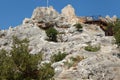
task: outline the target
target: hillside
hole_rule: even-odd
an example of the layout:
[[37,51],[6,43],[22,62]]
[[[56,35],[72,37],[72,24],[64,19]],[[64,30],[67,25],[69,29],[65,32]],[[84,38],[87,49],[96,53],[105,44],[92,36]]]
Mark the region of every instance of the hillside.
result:
[[[101,25],[93,24],[86,24],[84,23],[87,18],[87,21],[92,20],[93,20],[92,17],[80,17],[76,16],[74,8],[70,5],[68,5],[62,9],[61,14],[56,11],[53,7],[45,8],[47,7],[37,7],[33,12],[33,16],[32,14],[31,18],[26,18],[24,19],[22,24],[17,26],[13,28],[9,28],[8,30],[1,30],[0,33],[0,49],[4,49],[8,51],[11,50],[12,42],[12,36],[16,36],[17,37],[21,40],[26,38],[30,40],[29,45],[30,52],[31,54],[35,54],[39,52],[42,52],[45,57],[43,62],[49,62],[50,58],[53,54],[58,54],[59,52],[64,53],[64,51],[67,55],[64,59],[58,62],[54,62],[51,66],[53,67],[55,71],[55,75],[54,76],[55,80],[119,80],[120,78],[120,53],[118,47],[117,49],[117,44],[115,44],[115,38],[112,36],[106,36],[105,33],[100,26]],[[57,30],[58,32],[56,41],[51,41],[49,37],[47,36],[46,31],[47,30],[51,28],[51,27]],[[111,18],[108,16],[105,17],[107,18],[101,17],[101,21],[102,20],[109,23],[110,22],[115,22],[117,18],[118,17],[114,16]],[[79,24],[83,27],[77,28],[75,24]],[[72,58],[76,59],[74,60],[70,59]]]

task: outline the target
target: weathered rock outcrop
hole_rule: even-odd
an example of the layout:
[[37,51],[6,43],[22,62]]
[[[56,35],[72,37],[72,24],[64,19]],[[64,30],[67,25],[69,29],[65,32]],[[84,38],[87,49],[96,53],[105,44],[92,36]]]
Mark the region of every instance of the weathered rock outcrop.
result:
[[119,78],[120,74],[120,70],[119,66],[120,68],[119,62],[120,64],[120,59],[119,59],[115,56],[113,56],[109,54],[98,54],[96,55],[83,60],[81,62],[80,61],[76,67],[66,70],[63,70],[56,79],[57,80],[119,80],[120,76]]
[[108,14],[105,18],[103,17],[99,17],[99,19],[103,21],[108,23],[112,23],[116,21],[117,20],[117,16],[115,15],[112,17],[111,18]]
[[76,16],[74,8],[70,5],[68,5],[62,9],[62,11],[61,15],[65,16],[65,19],[66,17],[69,23],[74,23],[74,25],[77,21],[78,23],[78,18]]
[[32,19],[36,19],[40,20],[44,21],[42,20],[48,21],[53,20],[51,19],[57,18],[59,14],[58,13],[55,9],[54,10],[52,6],[51,6],[47,8],[45,7],[39,7],[34,10],[32,17]]
[[[45,57],[44,61],[48,61],[49,60],[51,55],[56,54],[60,51],[62,52],[66,52],[68,54],[65,59],[59,62],[53,63],[52,65],[54,68],[56,73],[55,76],[55,80],[103,80],[119,80],[120,72],[119,64],[117,63],[120,63],[120,59],[117,55],[120,53],[115,43],[114,38],[113,36],[105,36],[105,33],[101,30],[99,26],[87,24],[81,24],[83,27],[81,32],[77,31],[75,26],[72,25],[77,22],[77,18],[76,17],[75,12],[71,5],[69,5],[62,10],[62,14],[60,14],[53,9],[53,7],[46,8],[44,7],[39,7],[35,9],[31,18],[26,18],[23,22],[23,24],[13,28],[9,28],[8,30],[1,30],[0,33],[0,49],[4,48],[5,49],[9,51],[11,49],[12,43],[12,35],[16,36],[20,39],[28,38],[30,41],[29,45],[30,53],[33,54],[42,51]],[[51,42],[46,40],[47,38],[45,31],[46,30],[40,29],[48,27],[48,22],[49,24],[49,25],[55,28],[59,33],[57,36],[58,42]],[[80,61],[79,61],[73,66],[70,64],[67,65],[72,67],[66,69],[66,64],[64,64],[68,61],[69,63],[71,57],[77,57],[75,56],[80,56],[85,57]],[[100,50],[96,52],[90,52],[85,50],[85,47],[89,45],[90,44],[91,45],[100,46]]]

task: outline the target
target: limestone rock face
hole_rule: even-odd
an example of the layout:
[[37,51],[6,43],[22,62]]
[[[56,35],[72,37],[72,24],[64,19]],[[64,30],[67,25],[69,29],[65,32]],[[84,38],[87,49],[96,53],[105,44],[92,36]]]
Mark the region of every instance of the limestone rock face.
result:
[[28,24],[32,23],[31,19],[27,18],[24,19],[22,24]]
[[24,19],[23,24],[29,23],[39,25],[36,23],[45,22],[55,22],[59,25],[62,21],[63,24],[74,24],[78,22],[78,18],[76,16],[74,8],[70,5],[67,5],[67,6],[63,8],[61,12],[63,13],[59,14],[52,6],[48,7],[37,7],[33,12],[31,19],[25,18],[25,21]]
[[[50,61],[50,57],[54,54],[58,54],[59,51],[67,53],[68,55],[61,61],[53,63],[52,66],[55,70],[55,80],[119,80],[120,72],[119,64],[117,63],[120,63],[120,53],[115,42],[115,40],[113,36],[105,36],[105,33],[101,30],[100,26],[87,24],[82,23],[82,31],[77,31],[76,27],[72,25],[77,22],[77,17],[76,17],[74,8],[70,5],[68,5],[63,9],[61,14],[60,14],[53,9],[53,7],[47,7],[49,8],[43,7],[39,7],[35,9],[31,18],[26,18],[23,20],[23,24],[20,25],[13,28],[9,28],[8,30],[0,30],[0,49],[4,49],[8,51],[11,50],[12,44],[12,37],[13,35],[21,39],[27,38],[30,42],[29,45],[30,53],[33,54],[40,52],[42,52],[44,56],[44,62]],[[51,26],[55,28],[59,33],[57,37],[58,42],[54,42],[47,40],[47,36],[44,29],[40,28],[45,28]],[[100,50],[96,52],[90,52],[85,50],[85,47],[89,45],[89,44],[93,46],[100,46]],[[76,61],[71,61],[71,57],[76,57],[76,56],[85,57],[81,60],[79,60],[79,57],[77,57]],[[112,18],[108,17],[111,20],[116,19],[116,15]],[[68,63],[71,62],[73,63]]]
[[68,18],[68,21],[72,23],[74,23],[78,21],[77,17],[76,16],[74,8],[70,5],[68,5],[62,9],[62,11],[61,15],[66,16],[64,17]]
[[98,54],[94,56],[93,56],[81,61],[82,62],[79,62],[75,69],[73,68],[69,69],[65,71],[64,69],[61,73],[62,74],[59,74],[58,78],[55,79],[58,80],[119,80],[120,76],[119,78],[120,74],[120,69],[119,67],[120,59],[117,58],[117,57],[109,55],[110,54]]
[[115,22],[117,20],[117,16],[115,15],[112,17],[111,18],[108,14],[105,18],[106,18],[106,22]]
[[[120,58],[119,60],[116,56],[112,56],[109,54],[99,54],[95,56],[94,56],[83,61],[78,64],[78,70],[79,70],[81,75],[85,77],[81,77],[83,78],[97,80],[101,79],[99,80],[106,80],[115,79],[116,76],[117,78],[116,74],[118,74],[120,77],[120,68],[116,68],[119,67]],[[116,71],[117,69],[119,71]],[[115,68],[116,70],[114,70]]]
[[54,18],[58,17],[58,13],[55,9],[54,10],[52,6],[48,7],[49,8],[45,7],[39,7],[35,9],[31,18],[34,19],[41,19],[42,21],[42,19],[46,21],[49,21],[51,19],[52,20]]
[[74,8],[70,5],[68,5],[62,9],[62,15],[67,16],[65,17],[70,17],[71,18],[75,16],[75,12]]

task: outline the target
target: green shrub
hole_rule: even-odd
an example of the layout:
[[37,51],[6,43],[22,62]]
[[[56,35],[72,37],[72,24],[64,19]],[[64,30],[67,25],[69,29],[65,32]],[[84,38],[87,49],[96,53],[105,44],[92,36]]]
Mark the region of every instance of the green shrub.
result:
[[113,29],[114,33],[118,32],[120,28],[120,20],[118,19],[114,24],[114,25]]
[[[14,62],[13,61],[9,55],[8,52],[7,52],[4,50],[0,50],[0,80],[11,80],[9,79],[14,80],[15,74],[14,70],[15,68]],[[13,77],[13,75],[14,75],[14,76]],[[17,76],[17,75],[16,74],[16,76]]]
[[48,36],[50,41],[58,42],[57,41],[57,36],[58,32],[55,28],[51,27],[47,29],[46,32],[47,36]]
[[[27,39],[21,40],[17,39],[19,38],[13,37],[13,45],[12,49],[9,54],[7,51],[3,50],[0,51],[0,80],[49,80],[53,78],[54,74],[54,69],[52,68],[50,63],[45,63],[47,64],[41,65],[38,69],[38,65],[41,63],[42,59],[42,55],[41,53],[35,54],[31,54],[29,53],[28,44],[29,41]],[[45,74],[44,76],[43,78],[43,74]]]
[[115,22],[115,26],[113,27],[115,40],[116,40],[116,44],[117,44],[119,48],[120,44],[120,20],[119,19]]
[[100,46],[98,46],[98,47],[89,45],[85,47],[85,50],[88,51],[92,52],[96,52],[100,50]]
[[53,68],[51,67],[51,63],[44,63],[42,67],[41,65],[40,72],[39,78],[40,77],[39,79],[42,80],[54,80],[53,76],[54,76],[55,73]]
[[103,27],[105,31],[108,31],[115,26],[114,25],[113,23],[108,23],[106,24],[108,25]]
[[53,62],[57,62],[62,60],[68,55],[65,53],[58,52],[58,54],[55,54],[51,56],[51,61]]
[[120,28],[114,35],[116,42],[117,45],[120,46]]
[[83,28],[81,24],[80,23],[76,23],[74,26],[76,27],[77,31],[81,31],[82,27]]

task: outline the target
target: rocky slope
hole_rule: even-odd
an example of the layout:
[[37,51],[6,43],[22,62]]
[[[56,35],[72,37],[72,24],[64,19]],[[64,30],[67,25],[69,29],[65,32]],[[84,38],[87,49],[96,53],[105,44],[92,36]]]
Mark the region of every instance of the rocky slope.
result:
[[[69,5],[62,9],[62,13],[60,14],[52,7],[47,8],[45,7],[39,7],[35,9],[31,18],[25,18],[25,20],[23,20],[23,24],[19,25],[14,28],[10,28],[7,30],[1,30],[0,33],[0,49],[4,48],[5,49],[9,51],[11,49],[12,43],[12,35],[16,36],[20,39],[28,38],[30,41],[29,45],[30,53],[34,54],[40,51],[44,53],[45,57],[44,61],[49,61],[50,57],[53,54],[57,54],[60,50],[61,52],[65,52],[68,54],[65,59],[59,62],[53,63],[52,65],[54,68],[56,73],[54,77],[55,77],[55,80],[119,80],[120,78],[120,57],[119,55],[120,53],[118,49],[116,44],[114,44],[115,41],[113,36],[105,36],[105,33],[101,30],[99,26],[95,25],[90,25],[81,23],[82,27],[83,25],[82,32],[77,31],[74,25],[72,25],[79,22],[79,18],[75,15],[75,11],[73,7]],[[48,25],[51,25],[60,32],[57,36],[58,42],[51,42],[46,40],[47,38],[44,28],[45,29],[49,27]],[[89,45],[89,44],[93,46],[100,46],[100,50],[96,52],[90,52],[85,50],[85,47]],[[69,66],[71,64],[64,64],[67,63],[71,63],[73,62],[69,59],[72,57],[84,57],[79,61],[75,62],[77,63],[69,68],[65,66]]]

